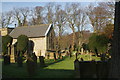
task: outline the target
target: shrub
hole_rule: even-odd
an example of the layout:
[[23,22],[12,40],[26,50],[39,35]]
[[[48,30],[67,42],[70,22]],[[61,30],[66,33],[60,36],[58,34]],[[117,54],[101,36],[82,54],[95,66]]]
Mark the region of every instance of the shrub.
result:
[[28,45],[28,37],[24,35],[20,35],[17,39],[17,53],[18,51],[17,59],[18,57],[17,62],[19,67],[22,67],[23,58],[22,60],[23,56],[23,55],[27,49]]
[[88,44],[83,43],[82,46],[84,50],[89,50]]
[[11,46],[13,39],[11,36],[7,35],[5,36],[3,36],[2,39],[2,49],[3,55],[8,54],[8,44],[9,42]]
[[[10,64],[10,57],[11,51],[9,55],[8,52],[8,47],[11,48],[10,45],[12,44],[13,38],[11,36],[7,35],[5,36],[3,36],[2,39],[2,49],[4,61],[4,64]],[[8,46],[8,44],[9,44],[9,45]]]
[[28,37],[25,35],[20,35],[17,39],[17,51],[21,51],[25,52],[27,49],[28,41]]
[[106,53],[107,49],[107,44],[109,43],[109,39],[104,35],[100,35],[94,34],[89,38],[89,42],[88,45],[90,49],[94,52],[98,51],[96,52],[100,53]]

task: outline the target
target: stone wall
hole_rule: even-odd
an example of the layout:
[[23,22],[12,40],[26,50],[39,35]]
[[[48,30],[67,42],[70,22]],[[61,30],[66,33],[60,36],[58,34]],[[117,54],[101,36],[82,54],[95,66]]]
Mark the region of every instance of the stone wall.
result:
[[46,37],[41,37],[39,38],[29,38],[30,41],[31,39],[34,43],[34,48],[33,52],[35,52],[36,56],[44,56],[45,58],[46,48]]
[[[34,43],[34,47],[33,52],[35,52],[36,56],[44,56],[45,58],[46,48],[46,37],[41,37],[39,38],[29,38],[30,41],[31,39]],[[12,45],[14,45],[17,41],[17,39],[13,39],[13,41]]]

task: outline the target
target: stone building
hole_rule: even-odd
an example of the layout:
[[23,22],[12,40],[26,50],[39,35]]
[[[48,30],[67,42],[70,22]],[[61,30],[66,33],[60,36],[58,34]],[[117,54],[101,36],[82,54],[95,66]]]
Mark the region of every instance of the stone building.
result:
[[17,27],[13,30],[11,32],[9,35],[12,37],[13,37],[13,44],[12,42],[13,47],[12,49],[14,50],[12,50],[15,54],[16,50],[15,51],[16,47],[15,44],[17,41],[18,36],[22,35],[26,35],[29,39],[29,40],[33,42],[34,46],[33,48],[33,52],[35,52],[36,56],[43,56],[45,57],[47,52],[50,51],[54,50],[54,41],[53,43],[54,39],[53,41],[55,34],[53,29],[53,25],[51,24],[43,24],[39,25],[27,26]]
[[5,36],[11,32],[14,28],[0,28],[0,36]]

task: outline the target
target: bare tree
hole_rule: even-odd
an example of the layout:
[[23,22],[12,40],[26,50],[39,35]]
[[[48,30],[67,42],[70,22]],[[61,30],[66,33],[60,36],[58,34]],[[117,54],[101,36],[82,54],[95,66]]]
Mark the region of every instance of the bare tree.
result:
[[56,11],[55,16],[55,22],[54,22],[56,27],[54,28],[57,28],[58,32],[58,43],[59,49],[61,49],[61,45],[60,47],[61,43],[61,38],[63,34],[64,30],[64,27],[66,19],[65,17],[66,15],[65,11],[61,9],[61,5],[56,5],[55,8],[55,13]]
[[10,11],[6,13],[2,13],[2,17],[1,15],[2,21],[1,19],[2,28],[5,27],[9,27],[7,26],[13,23],[12,16],[13,18],[13,13],[14,12]]
[[40,6],[37,6],[31,10],[31,15],[30,13],[31,18],[30,23],[33,25],[43,24],[43,15],[44,7]]
[[22,25],[25,26],[27,25],[27,18],[29,15],[30,10],[28,9],[30,8],[26,7],[24,8],[20,8],[20,13],[21,13],[23,18],[22,21]]
[[106,27],[107,24],[111,22],[110,19],[114,17],[111,17],[111,14],[113,14],[110,10],[109,12],[110,8],[110,7],[107,6],[110,4],[106,3],[98,3],[98,6],[94,7],[93,5],[89,5],[88,8],[88,10],[87,15],[88,15],[94,30],[94,32],[99,32],[100,31],[105,27]]
[[13,14],[15,19],[17,20],[17,24],[18,26],[22,26],[21,22],[22,24],[22,16],[20,12],[20,9],[14,8]]
[[73,35],[72,42],[73,40],[72,45],[72,50],[74,50],[75,38],[75,26],[76,18],[75,14],[76,16],[76,10],[77,6],[78,5],[74,4],[69,5],[71,4],[66,4],[65,8],[66,14],[67,24],[68,22],[69,26],[73,32]]
[[72,45],[72,50],[74,50],[75,40],[75,38],[76,34],[75,36],[76,29],[77,27],[79,34],[80,32],[79,36],[76,36],[79,38],[78,42],[80,43],[80,35],[82,34],[81,31],[82,29],[83,31],[83,25],[84,27],[85,23],[86,14],[84,13],[83,12],[80,7],[80,4],[78,3],[74,3],[70,4],[66,4],[65,11],[66,9],[66,13],[67,15],[66,16],[67,22],[69,25],[69,26],[73,32],[73,35],[72,42],[73,40]]
[[83,40],[84,35],[83,37],[83,31],[85,30],[85,26],[87,23],[87,16],[85,11],[81,9],[83,7],[79,7],[79,10],[77,10],[77,15],[76,13],[77,18],[76,23],[75,23],[78,30],[78,36],[76,35],[78,42],[77,40],[78,44],[77,46],[81,47]]
[[54,9],[54,3],[48,3],[45,7],[45,14],[46,14],[44,18],[44,22],[48,24],[55,22],[54,21],[54,11],[53,13]]

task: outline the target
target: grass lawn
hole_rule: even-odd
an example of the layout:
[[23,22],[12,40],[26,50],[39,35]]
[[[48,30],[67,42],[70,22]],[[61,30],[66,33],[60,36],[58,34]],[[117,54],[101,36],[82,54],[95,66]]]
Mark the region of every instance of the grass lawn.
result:
[[[46,59],[45,61],[46,65],[48,65],[47,67],[41,68],[39,66],[39,62],[38,65],[37,72],[35,76],[33,77],[36,78],[74,78],[75,74],[74,76],[74,64],[75,56],[71,57],[72,58],[68,57],[64,57],[64,59],[62,60],[58,60],[55,62],[54,60],[50,60]],[[28,73],[27,75],[26,64],[24,63],[22,68],[18,67],[17,66],[16,62],[15,64],[5,65],[3,65],[3,72],[2,70],[3,77],[10,78],[29,78]],[[78,58],[82,57],[84,60],[89,60],[89,55],[79,55]],[[94,58],[96,60],[100,60],[100,58],[93,56],[95,57],[91,57]]]

